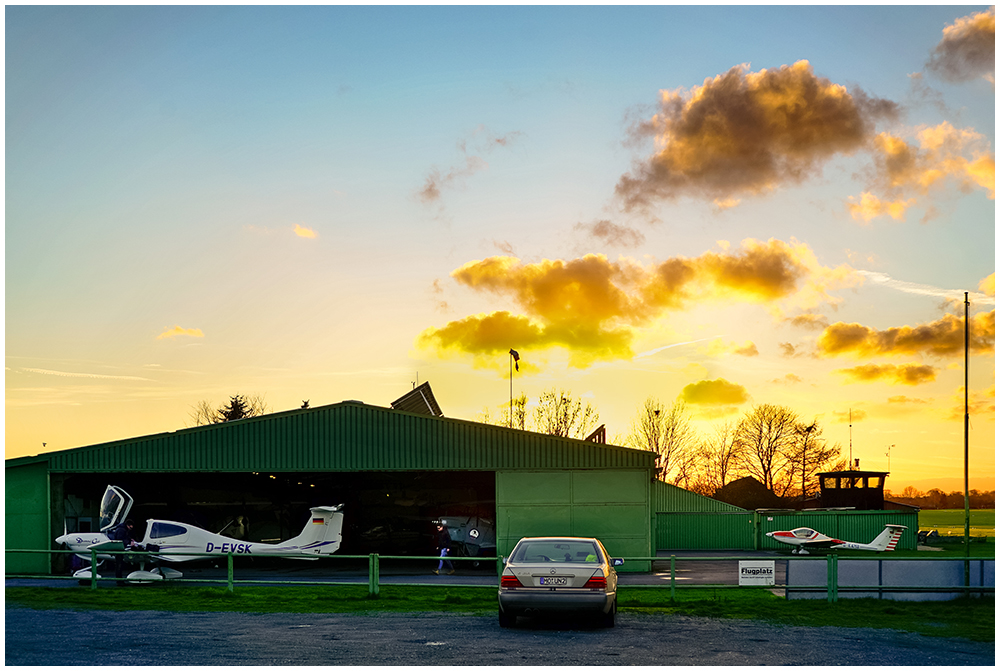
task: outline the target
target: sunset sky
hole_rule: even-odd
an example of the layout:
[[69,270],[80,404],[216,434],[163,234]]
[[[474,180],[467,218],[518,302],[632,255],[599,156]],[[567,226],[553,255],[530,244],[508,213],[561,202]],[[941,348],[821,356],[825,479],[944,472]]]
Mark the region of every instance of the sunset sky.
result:
[[988,6],[758,7],[8,7],[6,14],[6,458],[184,428],[199,400],[220,404],[234,393],[262,394],[274,411],[354,400],[382,406],[429,380],[446,416],[473,420],[508,403],[509,348],[521,353],[514,394],[564,388],[596,407],[610,439],[624,438],[646,397],[686,401],[696,429],[707,434],[762,402],[789,406],[871,470],[891,470],[887,488],[961,489],[963,437],[963,292],[970,291],[972,323],[970,378],[972,487],[994,489],[995,391],[994,10]]

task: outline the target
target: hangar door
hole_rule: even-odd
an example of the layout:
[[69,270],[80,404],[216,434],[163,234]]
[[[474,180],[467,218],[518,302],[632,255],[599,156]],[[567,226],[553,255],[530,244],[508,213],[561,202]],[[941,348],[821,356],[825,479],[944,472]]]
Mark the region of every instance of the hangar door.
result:
[[[557,535],[598,537],[612,555],[622,557],[651,556],[649,489],[649,471],[628,470],[498,471],[496,489],[498,554],[508,554],[519,539],[525,536]],[[647,570],[631,561],[625,568],[635,570]]]

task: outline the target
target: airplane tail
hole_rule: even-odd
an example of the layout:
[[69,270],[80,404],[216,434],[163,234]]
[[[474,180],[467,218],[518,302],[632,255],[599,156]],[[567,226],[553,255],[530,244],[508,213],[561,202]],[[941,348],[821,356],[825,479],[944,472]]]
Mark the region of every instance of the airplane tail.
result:
[[340,547],[342,536],[343,516],[343,504],[336,506],[328,506],[314,507],[310,509],[310,517],[302,531],[298,536],[273,546],[309,554],[324,555],[335,553]]
[[872,541],[871,545],[875,551],[893,551],[895,548],[903,531],[908,527],[901,525],[887,524],[882,532]]

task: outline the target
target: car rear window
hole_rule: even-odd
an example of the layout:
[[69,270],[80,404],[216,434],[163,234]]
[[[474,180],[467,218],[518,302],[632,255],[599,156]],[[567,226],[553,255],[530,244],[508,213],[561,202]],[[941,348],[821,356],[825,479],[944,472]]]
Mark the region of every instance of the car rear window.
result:
[[536,563],[552,562],[567,563],[600,563],[600,554],[596,545],[590,541],[526,541],[519,544],[512,558],[514,562]]

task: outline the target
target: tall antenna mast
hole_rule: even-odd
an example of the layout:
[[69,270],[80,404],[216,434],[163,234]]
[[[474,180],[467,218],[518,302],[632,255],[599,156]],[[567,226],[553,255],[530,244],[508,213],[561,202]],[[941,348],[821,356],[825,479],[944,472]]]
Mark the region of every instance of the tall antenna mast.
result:
[[853,470],[853,453],[852,430],[852,409],[849,408],[849,459],[848,470]]

